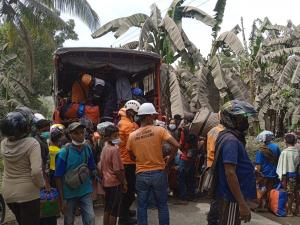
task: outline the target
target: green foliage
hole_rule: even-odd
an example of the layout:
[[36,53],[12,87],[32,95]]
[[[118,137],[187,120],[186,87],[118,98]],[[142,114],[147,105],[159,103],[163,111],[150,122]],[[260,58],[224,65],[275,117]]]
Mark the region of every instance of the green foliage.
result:
[[293,88],[288,86],[286,87],[285,87],[280,91],[280,95],[287,101],[288,101],[295,96],[296,92],[297,91]]
[[168,64],[172,64],[174,61],[174,53],[171,47],[170,42],[166,37],[163,41],[163,49],[164,61]]

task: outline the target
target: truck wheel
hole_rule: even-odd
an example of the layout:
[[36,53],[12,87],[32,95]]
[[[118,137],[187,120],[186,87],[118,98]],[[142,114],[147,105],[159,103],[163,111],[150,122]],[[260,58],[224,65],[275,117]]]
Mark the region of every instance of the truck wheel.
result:
[[5,202],[3,198],[2,194],[0,194],[0,224],[4,223],[5,218],[6,208]]

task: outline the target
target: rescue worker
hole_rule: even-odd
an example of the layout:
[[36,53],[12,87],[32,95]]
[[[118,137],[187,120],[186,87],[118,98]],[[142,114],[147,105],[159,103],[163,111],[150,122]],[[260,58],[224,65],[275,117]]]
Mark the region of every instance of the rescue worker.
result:
[[137,220],[133,218],[137,212],[130,210],[130,208],[135,199],[135,172],[136,168],[135,163],[130,157],[126,148],[127,141],[130,134],[138,128],[137,124],[134,122],[134,118],[138,111],[140,107],[140,103],[135,100],[131,100],[126,102],[124,107],[126,111],[125,114],[120,113],[121,118],[118,124],[119,136],[121,141],[119,146],[121,159],[125,169],[125,174],[128,185],[128,189],[126,193],[124,193],[122,199],[119,223],[120,225],[135,224]]
[[89,92],[93,82],[92,76],[88,74],[83,74],[80,79],[81,80],[77,80],[73,83],[72,90],[72,102],[75,103],[86,103],[87,99],[88,101]]
[[[175,157],[176,152],[180,145],[169,133],[165,128],[154,125],[155,117],[157,113],[152,103],[143,103],[138,110],[138,116],[141,117],[141,128],[130,134],[127,144],[127,148],[132,159],[132,160],[136,160],[136,185],[138,202],[137,200],[138,207],[137,212],[138,225],[148,225],[147,211],[149,200],[149,196],[153,193],[157,204],[159,221],[159,225],[169,225],[169,211],[167,203],[168,193],[167,171],[169,168]],[[168,142],[172,147],[170,155],[165,164],[163,156],[163,142]]]

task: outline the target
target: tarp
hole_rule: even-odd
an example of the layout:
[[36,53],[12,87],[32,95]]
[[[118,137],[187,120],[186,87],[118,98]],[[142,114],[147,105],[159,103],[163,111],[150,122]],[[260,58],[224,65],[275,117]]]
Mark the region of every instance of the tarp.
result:
[[68,93],[71,89],[72,84],[79,76],[80,72],[90,73],[92,75],[98,78],[106,80],[115,80],[123,76],[127,77],[130,81],[134,81],[152,73],[155,73],[156,66],[160,64],[160,56],[157,54],[133,50],[110,48],[60,48],[54,53],[56,66],[56,74],[54,79],[56,88],[64,94]]

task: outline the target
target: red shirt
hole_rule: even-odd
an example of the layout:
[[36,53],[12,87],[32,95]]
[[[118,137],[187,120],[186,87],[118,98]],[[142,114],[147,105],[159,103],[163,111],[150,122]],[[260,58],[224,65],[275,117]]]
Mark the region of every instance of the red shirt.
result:
[[182,154],[180,155],[180,159],[183,160],[188,160],[187,153],[188,149],[191,148],[191,144],[190,144],[185,141],[185,136],[184,131],[185,130],[181,129],[180,136],[180,144],[182,147],[181,152],[182,150]]

